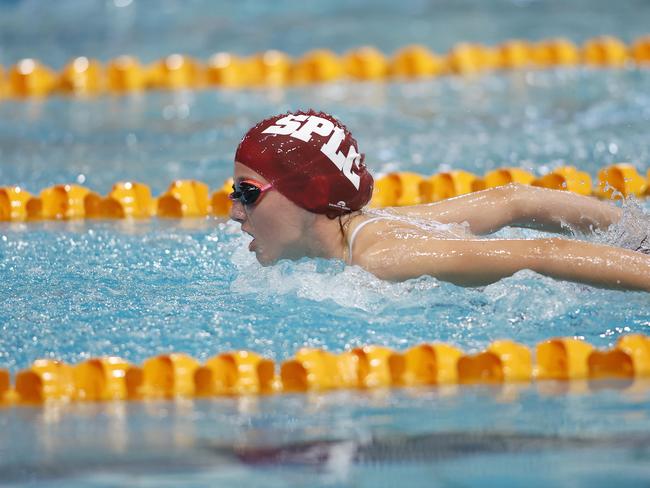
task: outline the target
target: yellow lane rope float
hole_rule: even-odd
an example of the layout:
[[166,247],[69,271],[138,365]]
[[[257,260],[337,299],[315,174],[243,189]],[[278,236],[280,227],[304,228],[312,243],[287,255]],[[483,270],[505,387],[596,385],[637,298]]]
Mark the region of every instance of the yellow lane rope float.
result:
[[[112,219],[161,217],[166,218],[183,218],[212,216],[227,217],[231,205],[228,195],[232,191],[231,178],[211,194],[207,184],[192,180],[175,180],[162,195],[154,198],[148,185],[135,182],[121,182],[114,184],[108,195],[102,196],[83,186],[72,184],[57,185],[43,189],[39,195],[32,195],[23,188],[16,186],[0,187],[0,221],[62,220],[91,218]],[[600,169],[595,186],[590,175],[571,166],[559,167],[539,178],[524,169],[508,167],[500,168],[488,172],[483,177],[461,170],[438,173],[428,177],[413,172],[396,172],[377,177],[370,206],[375,207],[404,206],[434,202],[468,193],[511,183],[516,183],[567,191],[609,199],[615,199],[631,197],[642,198],[650,195],[650,170],[642,176],[632,164],[619,163]]]
[[508,340],[493,341],[485,350],[475,354],[466,354],[456,347],[442,343],[423,343],[401,352],[383,346],[373,345],[355,348],[338,354],[319,349],[303,348],[277,368],[273,361],[250,351],[231,351],[214,356],[202,364],[191,356],[180,353],[164,354],[147,359],[140,367],[117,357],[92,358],[74,365],[51,359],[38,359],[28,368],[17,372],[12,383],[9,371],[0,368],[0,406],[40,404],[52,401],[104,401],[172,398],[179,397],[196,398],[354,389],[481,384],[507,384],[551,380],[559,381],[617,379],[630,381],[650,377],[650,337],[639,334],[621,336],[611,350],[598,350],[585,341],[573,338],[553,338],[539,343],[532,352],[527,346]]
[[422,45],[410,45],[399,50],[391,57],[370,46],[361,47],[340,55],[326,49],[313,50],[295,59],[279,51],[271,50],[243,58],[229,53],[216,53],[205,62],[180,54],[173,54],[147,65],[142,65],[136,57],[124,55],[111,60],[104,65],[97,60],[84,57],[73,58],[58,72],[34,59],[23,59],[5,70],[0,65],[0,98],[42,97],[57,94],[91,97],[107,93],[120,94],[152,90],[204,89],[213,87],[234,88],[295,86],[344,80],[402,80],[453,74],[473,75],[496,70],[541,69],[582,65],[607,68],[621,68],[627,66],[650,67],[650,34],[635,40],[630,46],[613,36],[602,36],[590,39],[579,46],[564,38],[547,39],[536,42],[509,39],[496,47],[473,43],[458,43],[447,54],[437,54]]

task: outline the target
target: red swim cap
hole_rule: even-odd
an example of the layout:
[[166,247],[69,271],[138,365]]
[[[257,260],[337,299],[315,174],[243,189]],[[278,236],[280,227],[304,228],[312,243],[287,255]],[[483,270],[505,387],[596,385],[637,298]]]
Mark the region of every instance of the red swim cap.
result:
[[360,209],[370,201],[373,189],[373,180],[364,163],[364,155],[359,153],[357,143],[344,125],[328,114],[315,112],[311,111],[282,114],[263,120],[248,131],[237,148],[235,159],[264,177],[283,195],[299,206],[314,213],[325,214],[330,218]]

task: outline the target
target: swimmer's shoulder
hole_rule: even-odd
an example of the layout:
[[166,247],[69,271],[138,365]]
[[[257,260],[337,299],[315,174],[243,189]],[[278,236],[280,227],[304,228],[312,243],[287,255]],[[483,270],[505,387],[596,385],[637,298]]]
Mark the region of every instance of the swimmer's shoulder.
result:
[[383,209],[374,209],[370,210],[365,210],[351,219],[346,231],[346,239],[348,243],[348,263],[356,264],[359,259],[369,248],[386,239],[386,232],[398,225],[398,218],[390,213]]
[[361,230],[369,226],[376,230],[380,230],[388,226],[395,224],[395,217],[382,210],[372,209],[374,210],[365,210],[351,219],[346,233],[349,240],[354,235],[358,235]]
[[405,239],[397,236],[406,230],[430,239],[456,240],[473,237],[466,224],[442,223],[429,218],[418,218],[405,216],[392,207],[365,210],[352,218],[346,232],[348,247],[348,263],[359,264],[362,257],[367,254],[393,249],[399,243]]

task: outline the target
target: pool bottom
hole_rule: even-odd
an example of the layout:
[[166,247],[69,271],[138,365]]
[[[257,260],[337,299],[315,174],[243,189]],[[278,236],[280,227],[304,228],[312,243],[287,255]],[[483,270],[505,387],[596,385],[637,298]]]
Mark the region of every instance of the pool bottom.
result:
[[0,479],[10,486],[282,486],[394,486],[408,479],[409,486],[550,486],[603,486],[614,481],[630,486],[646,486],[650,481],[650,421],[647,408],[650,391],[648,382],[592,384],[546,382],[527,386],[403,389],[388,391],[356,392],[192,401],[187,400],[132,403],[51,405],[45,408],[29,407],[0,410]]

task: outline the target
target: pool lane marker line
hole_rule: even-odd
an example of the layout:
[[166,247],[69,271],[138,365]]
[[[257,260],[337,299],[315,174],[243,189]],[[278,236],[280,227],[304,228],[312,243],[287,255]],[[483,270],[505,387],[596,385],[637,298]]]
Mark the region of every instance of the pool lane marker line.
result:
[[153,90],[190,90],[220,88],[229,89],[296,86],[334,82],[408,80],[450,75],[474,76],[499,70],[543,69],[580,66],[614,69],[630,67],[644,68],[650,66],[650,34],[640,37],[628,45],[616,37],[604,35],[586,40],[580,47],[566,38],[554,38],[533,42],[525,40],[508,40],[496,46],[464,42],[457,43],[447,54],[437,54],[422,45],[409,45],[388,56],[372,46],[363,46],[339,55],[327,49],[315,49],[295,59],[280,51],[270,50],[244,58],[225,52],[216,53],[206,61],[179,54],[172,54],[144,66],[136,57],[125,55],[110,60],[104,65],[100,61],[82,56],[72,59],[58,72],[35,59],[25,58],[5,70],[0,65],[0,99],[40,98],[52,95],[66,95],[90,97],[106,94],[125,94]]
[[557,385],[590,385],[596,387],[604,380],[615,380],[627,387],[637,380],[642,388],[648,388],[640,380],[650,377],[650,337],[640,334],[620,336],[614,347],[608,350],[598,350],[588,343],[577,338],[554,338],[538,343],[534,354],[527,346],[508,340],[493,341],[484,351],[469,355],[455,346],[443,343],[423,343],[401,352],[383,346],[371,345],[336,353],[314,348],[301,348],[294,357],[281,363],[278,369],[273,361],[254,352],[241,350],[222,353],[201,363],[187,354],[179,353],[164,354],[149,358],[140,366],[117,357],[102,357],[89,359],[74,365],[51,359],[39,359],[28,368],[17,372],[12,380],[8,370],[0,368],[0,406],[32,405],[53,402],[112,401],[183,398],[233,397],[247,395],[319,392],[344,389],[353,390],[369,390],[396,387],[471,385],[507,385],[528,384],[534,380],[540,385],[556,385],[549,390],[558,391]]
[[[55,185],[44,189],[36,197],[20,186],[0,186],[0,221],[22,222],[43,220],[148,218],[152,217],[173,218],[193,218],[210,216],[227,217],[232,206],[228,196],[232,190],[232,179],[230,179],[210,195],[208,184],[193,180],[175,180],[161,196],[153,197],[150,187],[142,183],[128,181],[115,183],[108,195],[102,196],[85,187],[74,184]],[[603,199],[644,198],[650,194],[650,169],[645,177],[630,163],[617,163],[600,170],[595,188],[589,174],[570,166],[561,166],[540,177],[522,168],[504,167],[489,171],[482,177],[464,170],[449,171],[427,176],[411,172],[394,172],[377,177],[370,206],[376,208],[415,205],[435,202],[460,195],[514,183],[574,192],[578,194],[595,196]]]

